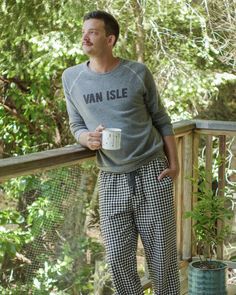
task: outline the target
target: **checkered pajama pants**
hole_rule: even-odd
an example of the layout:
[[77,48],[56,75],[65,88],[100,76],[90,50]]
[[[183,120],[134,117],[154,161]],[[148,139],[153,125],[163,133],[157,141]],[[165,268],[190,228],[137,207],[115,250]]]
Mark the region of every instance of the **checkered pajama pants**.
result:
[[173,202],[173,183],[170,177],[166,177],[160,181],[156,178],[168,165],[167,160],[158,159],[150,162],[134,172],[122,174],[109,173],[101,171],[99,179],[99,194],[101,231],[105,246],[108,265],[111,273],[114,287],[116,291],[116,295],[142,295],[143,291],[137,271],[137,264],[136,257],[138,234],[140,235],[143,245],[150,275],[152,280],[154,293],[156,295],[179,295],[180,291],[176,245],[176,230],[174,209]]

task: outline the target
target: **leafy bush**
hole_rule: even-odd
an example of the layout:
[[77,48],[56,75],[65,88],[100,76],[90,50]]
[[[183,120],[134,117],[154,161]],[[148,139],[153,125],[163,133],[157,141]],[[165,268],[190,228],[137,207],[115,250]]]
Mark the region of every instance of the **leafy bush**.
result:
[[17,252],[20,252],[23,246],[33,240],[30,230],[26,228],[22,228],[21,226],[25,221],[23,217],[19,212],[11,210],[4,210],[0,212],[0,264],[3,264],[6,257],[10,258],[14,258]]

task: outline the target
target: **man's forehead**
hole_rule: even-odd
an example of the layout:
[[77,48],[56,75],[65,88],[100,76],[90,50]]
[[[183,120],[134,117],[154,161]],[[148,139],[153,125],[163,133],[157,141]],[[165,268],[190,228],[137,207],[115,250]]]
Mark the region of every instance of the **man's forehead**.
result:
[[98,30],[105,29],[105,25],[103,20],[97,19],[87,19],[89,20],[85,20],[83,24],[83,28],[90,29]]

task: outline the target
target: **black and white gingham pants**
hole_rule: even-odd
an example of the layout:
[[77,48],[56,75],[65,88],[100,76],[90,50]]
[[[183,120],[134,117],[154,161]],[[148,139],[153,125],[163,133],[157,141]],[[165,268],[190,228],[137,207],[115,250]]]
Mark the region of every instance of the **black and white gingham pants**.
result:
[[171,177],[166,177],[160,181],[156,178],[168,165],[167,160],[163,159],[156,159],[143,166],[134,172],[121,174],[110,173],[101,171],[99,178],[99,195],[101,231],[105,246],[108,265],[111,273],[114,287],[117,295],[143,295],[141,283],[137,271],[137,264],[136,257],[138,234],[140,235],[144,248],[149,271],[153,284],[154,295],[180,295],[180,288],[177,259],[176,242],[176,230],[174,209],[173,202],[173,183]]

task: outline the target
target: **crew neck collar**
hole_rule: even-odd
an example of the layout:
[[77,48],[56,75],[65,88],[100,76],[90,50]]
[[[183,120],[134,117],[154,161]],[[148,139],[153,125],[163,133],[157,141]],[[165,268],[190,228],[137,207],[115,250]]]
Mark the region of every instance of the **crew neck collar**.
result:
[[102,73],[91,70],[89,66],[90,61],[89,60],[84,63],[86,64],[84,64],[87,71],[94,75],[98,75],[100,76],[110,74],[115,72],[119,69],[123,62],[123,59],[121,58],[119,58],[119,62],[112,70]]

